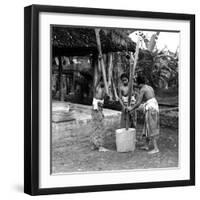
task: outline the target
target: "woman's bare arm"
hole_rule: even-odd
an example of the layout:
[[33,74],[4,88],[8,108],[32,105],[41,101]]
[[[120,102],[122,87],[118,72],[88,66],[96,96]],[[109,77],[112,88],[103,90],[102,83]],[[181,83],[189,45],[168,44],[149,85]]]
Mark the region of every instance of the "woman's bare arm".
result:
[[129,107],[128,109],[131,113],[133,111],[141,105],[144,95],[145,91],[144,93],[144,90],[140,90],[140,92],[137,99],[136,103],[133,107]]

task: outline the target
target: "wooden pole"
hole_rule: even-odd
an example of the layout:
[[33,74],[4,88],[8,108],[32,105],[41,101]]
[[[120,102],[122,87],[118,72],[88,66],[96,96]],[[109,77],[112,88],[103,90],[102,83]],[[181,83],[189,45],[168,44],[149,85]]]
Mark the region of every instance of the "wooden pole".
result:
[[130,107],[131,102],[133,87],[133,79],[135,72],[135,70],[137,63],[139,52],[139,47],[140,39],[138,35],[138,39],[136,45],[136,50],[134,55],[134,59],[133,56],[133,55],[131,52],[130,57],[130,67],[129,82],[129,93],[128,104]]
[[107,96],[108,94],[109,96],[109,93],[107,81],[105,67],[102,55],[102,52],[100,38],[100,34],[99,36],[100,29],[97,29],[96,27],[95,32],[96,38],[98,51],[99,53],[99,59],[102,71],[104,83]]
[[112,86],[112,82],[113,70],[113,64],[112,53],[108,53],[108,82],[109,92],[110,100],[114,100],[113,99],[112,87],[114,89]]
[[[136,49],[135,54],[133,59],[133,55],[131,52],[130,57],[130,66],[129,81],[129,91],[128,102],[128,106],[132,105],[131,104],[131,102],[133,87],[133,79],[135,72],[135,70],[137,63],[139,52],[139,46],[140,40],[139,35],[137,41],[136,45]],[[126,131],[129,127],[129,115],[127,111],[126,116]]]
[[111,83],[112,76],[113,70],[113,62],[112,53],[108,53],[108,84],[110,87]]

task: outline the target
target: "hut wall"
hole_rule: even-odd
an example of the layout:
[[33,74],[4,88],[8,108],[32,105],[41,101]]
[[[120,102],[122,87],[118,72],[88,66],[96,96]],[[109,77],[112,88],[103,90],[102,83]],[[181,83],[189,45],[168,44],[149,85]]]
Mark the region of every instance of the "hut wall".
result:
[[[52,60],[52,98],[54,99],[63,101],[72,98],[80,98],[82,99],[83,97],[88,98],[91,96],[90,89],[91,91],[92,86],[91,82],[93,81],[92,76],[93,73],[91,64],[90,57],[79,57],[75,56],[73,57],[62,56],[58,57],[54,57]],[[59,60],[59,62],[55,61]]]

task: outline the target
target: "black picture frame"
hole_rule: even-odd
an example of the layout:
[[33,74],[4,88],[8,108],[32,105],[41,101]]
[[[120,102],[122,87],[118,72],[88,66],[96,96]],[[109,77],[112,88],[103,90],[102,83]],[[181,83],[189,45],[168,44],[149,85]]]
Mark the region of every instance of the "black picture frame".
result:
[[[53,6],[39,5],[32,5],[24,8],[24,92],[25,90],[24,97],[24,192],[31,195],[39,195],[54,194],[67,193],[90,192],[133,189],[154,188],[195,185],[195,15],[187,14],[164,13],[156,12],[150,12],[123,10],[99,9],[94,8],[72,7]],[[180,20],[188,20],[190,24],[190,178],[186,180],[168,181],[156,182],[134,183],[122,184],[96,185],[90,186],[51,188],[39,188],[39,12],[58,13],[69,13],[84,14],[108,16],[136,17],[145,18]]]

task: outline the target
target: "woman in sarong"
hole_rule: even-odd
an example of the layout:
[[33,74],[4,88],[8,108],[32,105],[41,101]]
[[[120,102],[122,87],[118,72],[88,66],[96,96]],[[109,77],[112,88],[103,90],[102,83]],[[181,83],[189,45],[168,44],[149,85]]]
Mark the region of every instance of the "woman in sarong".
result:
[[129,111],[132,112],[142,104],[142,101],[146,102],[143,105],[145,117],[144,130],[144,131],[146,138],[146,144],[143,149],[149,150],[149,141],[152,140],[153,144],[153,150],[149,151],[149,154],[159,153],[159,149],[157,143],[158,138],[160,133],[159,129],[159,109],[158,105],[153,88],[145,83],[145,81],[144,77],[140,76],[138,76],[137,79],[137,83],[140,89],[139,95],[137,99],[136,104],[133,106],[128,108]]
[[92,119],[92,133],[90,137],[90,141],[92,145],[92,149],[96,149],[103,152],[104,152],[109,150],[103,147],[104,143],[105,136],[106,134],[106,130],[104,126],[104,121],[103,108],[105,93],[104,85],[103,81],[100,81],[100,82],[95,89],[95,92],[92,105],[92,109],[91,113]]
[[[127,112],[128,102],[128,98],[129,88],[128,83],[129,85],[129,79],[127,74],[123,73],[120,78],[122,82],[122,84],[120,88],[119,97],[121,102],[120,102],[122,106],[121,116],[120,127],[125,129],[127,121],[128,121],[128,127],[131,128],[135,128],[136,126],[136,113],[135,111],[130,113],[131,112]],[[137,102],[136,101],[134,94],[131,98],[131,105],[133,105]]]

